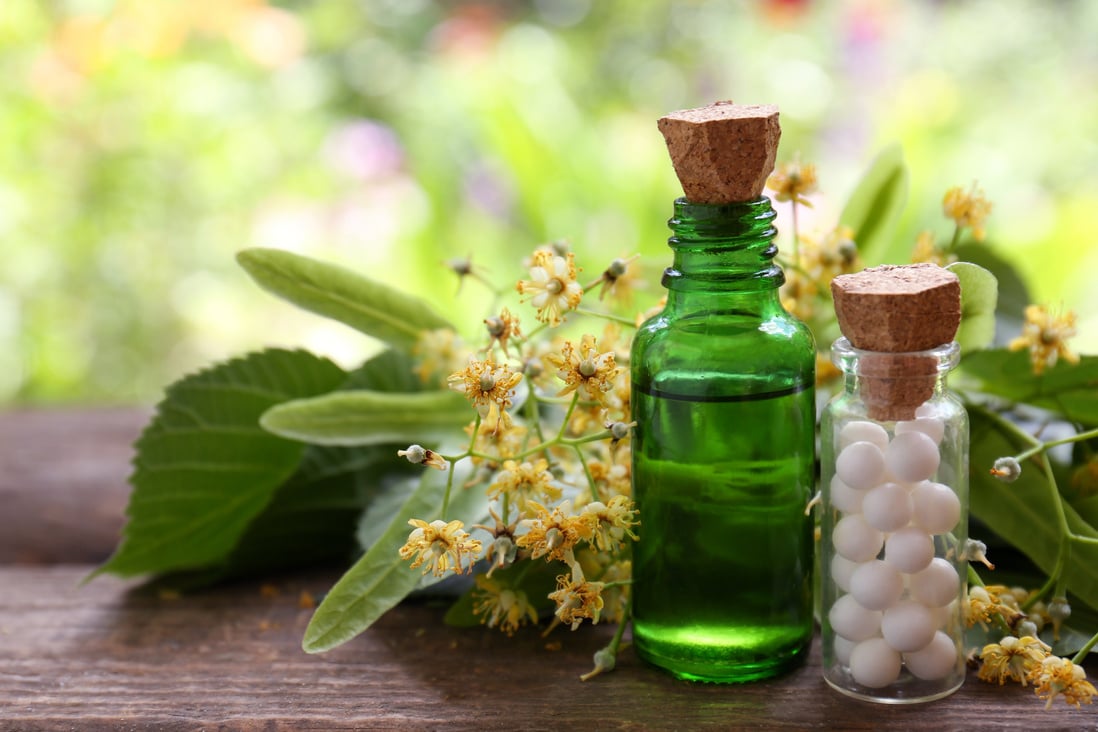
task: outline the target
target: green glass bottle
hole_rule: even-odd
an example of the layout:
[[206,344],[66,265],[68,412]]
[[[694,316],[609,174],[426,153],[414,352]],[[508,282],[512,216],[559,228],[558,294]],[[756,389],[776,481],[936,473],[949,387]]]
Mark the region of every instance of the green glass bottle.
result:
[[814,490],[814,393],[815,347],[810,330],[781,307],[778,290],[785,276],[774,262],[775,213],[767,197],[752,202],[731,204],[693,204],[682,198],[675,201],[669,242],[675,257],[661,280],[668,291],[666,308],[641,326],[634,340],[631,362],[633,418],[637,421],[633,443],[633,481],[642,523],[634,550],[633,638],[639,656],[681,678],[719,682],[742,682],[770,677],[794,666],[807,654],[813,628],[812,599],[813,533],[805,508]]

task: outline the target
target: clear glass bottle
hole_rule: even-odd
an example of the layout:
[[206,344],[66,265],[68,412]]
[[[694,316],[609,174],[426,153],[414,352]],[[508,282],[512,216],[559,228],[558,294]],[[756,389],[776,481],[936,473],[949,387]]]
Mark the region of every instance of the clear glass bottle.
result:
[[857,350],[843,337],[834,343],[831,356],[844,375],[844,390],[829,403],[821,418],[821,610],[824,677],[832,687],[849,696],[884,703],[922,702],[944,697],[962,686],[964,678],[962,599],[965,593],[968,486],[968,418],[962,403],[946,388],[946,376],[960,358],[956,342],[916,353],[886,353]]
[[812,632],[812,529],[804,511],[815,484],[814,340],[808,328],[783,309],[777,292],[785,277],[774,261],[775,214],[766,196],[747,203],[708,205],[675,200],[669,244],[675,255],[661,282],[668,290],[666,309],[640,326],[632,348],[633,483],[642,523],[634,550],[633,629],[635,648],[641,657],[683,679],[738,683],[772,676],[795,665],[806,655]]

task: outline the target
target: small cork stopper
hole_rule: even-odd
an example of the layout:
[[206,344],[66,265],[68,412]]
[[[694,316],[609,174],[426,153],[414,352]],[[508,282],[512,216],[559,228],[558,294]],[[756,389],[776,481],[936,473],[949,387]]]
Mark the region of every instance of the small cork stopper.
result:
[[961,314],[960,285],[957,276],[933,263],[900,266],[884,265],[855,274],[837,276],[832,282],[831,287],[840,329],[854,347],[867,352],[859,358],[861,392],[869,417],[881,421],[910,420],[919,406],[933,395],[937,372],[937,358],[916,353],[952,342],[959,325]]
[[896,353],[926,350],[951,342],[955,336],[961,317],[960,284],[956,275],[934,264],[925,263],[901,266],[884,265],[868,269],[856,274],[840,275],[832,280],[831,288],[840,329],[854,347],[862,350]]
[[693,203],[720,204],[754,201],[761,195],[768,176],[773,170],[781,132],[778,117],[778,108],[773,105],[738,105],[725,101],[698,108],[674,112],[658,120],[658,126],[665,139],[676,172],[687,200]]

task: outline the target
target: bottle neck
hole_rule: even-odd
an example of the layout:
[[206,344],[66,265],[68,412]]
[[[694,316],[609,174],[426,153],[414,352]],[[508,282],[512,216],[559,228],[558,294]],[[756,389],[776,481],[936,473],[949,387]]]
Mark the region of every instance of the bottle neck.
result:
[[774,225],[776,215],[768,198],[764,196],[752,202],[725,204],[694,204],[681,197],[674,202],[674,216],[667,222],[673,234],[667,241],[674,253],[672,265],[665,270],[661,284],[669,290],[668,304],[729,295],[756,294],[760,299],[777,301],[777,290],[784,281],[784,273],[773,261],[778,251],[773,241],[778,231]]
[[847,394],[864,402],[870,417],[882,421],[909,420],[916,417],[918,408],[927,401],[941,397],[946,391],[946,377],[959,361],[959,348],[955,341],[925,351],[898,353],[887,353],[855,349],[844,336],[832,345],[832,360],[844,373],[844,389]]

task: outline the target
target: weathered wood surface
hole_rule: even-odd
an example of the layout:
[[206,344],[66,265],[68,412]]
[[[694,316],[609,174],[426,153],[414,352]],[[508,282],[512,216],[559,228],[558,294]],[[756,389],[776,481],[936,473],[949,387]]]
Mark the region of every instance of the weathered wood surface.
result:
[[[611,729],[615,730],[776,728],[811,729],[1098,729],[1098,708],[1073,709],[1059,703],[1048,713],[1030,691],[981,684],[973,676],[960,692],[941,702],[910,707],[891,707],[855,702],[828,690],[820,676],[818,643],[806,667],[775,681],[733,687],[681,683],[643,665],[626,649],[615,672],[585,683],[577,678],[610,635],[610,629],[584,627],[574,633],[559,630],[546,640],[533,630],[510,638],[485,630],[452,630],[441,625],[442,608],[418,604],[402,605],[353,642],[324,655],[310,656],[300,650],[300,639],[311,611],[298,606],[302,590],[319,596],[335,578],[330,571],[235,584],[172,600],[109,577],[78,585],[110,546],[102,541],[117,530],[120,507],[129,454],[125,443],[139,431],[144,412],[90,412],[0,415],[0,468],[20,467],[20,483],[4,475],[0,500],[0,730],[170,730]],[[61,536],[72,525],[53,503],[84,507],[88,520],[103,522],[98,530]]]

